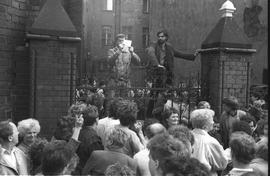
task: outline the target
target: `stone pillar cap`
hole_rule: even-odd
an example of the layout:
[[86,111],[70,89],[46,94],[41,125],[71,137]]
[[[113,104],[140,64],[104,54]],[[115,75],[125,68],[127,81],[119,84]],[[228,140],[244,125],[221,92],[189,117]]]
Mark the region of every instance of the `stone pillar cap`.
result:
[[236,9],[234,6],[234,5],[230,0],[226,0],[228,1],[224,2],[222,6],[222,7],[218,10],[223,11],[222,17],[232,17],[232,15]]

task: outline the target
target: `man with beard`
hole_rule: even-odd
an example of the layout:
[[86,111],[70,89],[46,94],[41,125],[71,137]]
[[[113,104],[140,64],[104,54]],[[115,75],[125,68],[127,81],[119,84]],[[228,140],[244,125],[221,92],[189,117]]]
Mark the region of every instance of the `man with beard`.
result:
[[198,53],[197,51],[193,54],[186,54],[179,51],[173,48],[171,44],[167,42],[169,37],[168,33],[166,30],[162,30],[158,32],[157,33],[158,40],[156,43],[152,43],[146,50],[147,55],[150,60],[150,64],[151,66],[164,69],[166,73],[165,84],[170,85],[174,84],[173,83],[173,75],[174,57],[181,58],[187,60],[194,61]]
[[[167,88],[173,86],[173,80],[174,74],[173,76],[174,68],[174,57],[175,57],[187,60],[194,61],[198,53],[197,51],[193,54],[186,54],[179,51],[173,48],[171,44],[167,42],[169,37],[168,33],[166,30],[162,30],[158,32],[157,33],[158,41],[155,43],[150,44],[150,46],[146,49],[146,53],[148,58],[150,62],[150,69],[149,74],[152,78],[153,84],[153,88]],[[150,100],[149,104],[148,105],[148,110],[147,114],[150,118],[152,115],[152,111],[154,108],[154,100]],[[160,91],[151,91],[150,95],[153,99],[157,98],[160,93]]]

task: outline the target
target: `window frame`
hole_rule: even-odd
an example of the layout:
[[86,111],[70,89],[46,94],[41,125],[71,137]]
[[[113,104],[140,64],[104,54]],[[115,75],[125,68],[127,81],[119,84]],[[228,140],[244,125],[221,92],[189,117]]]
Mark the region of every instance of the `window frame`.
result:
[[[102,25],[101,30],[101,43],[102,47],[108,46],[112,46],[113,42],[113,26],[111,25]],[[104,34],[104,30],[106,30],[106,28],[110,30],[110,33],[106,31],[105,32]],[[110,38],[108,37],[109,33],[111,35]],[[103,35],[105,34],[105,39]]]

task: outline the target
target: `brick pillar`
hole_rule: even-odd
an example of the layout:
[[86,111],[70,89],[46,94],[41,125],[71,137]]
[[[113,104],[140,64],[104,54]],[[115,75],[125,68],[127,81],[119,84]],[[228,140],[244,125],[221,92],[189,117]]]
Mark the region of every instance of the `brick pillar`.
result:
[[38,119],[41,125],[41,135],[51,138],[55,129],[57,119],[62,116],[67,115],[67,111],[73,100],[72,100],[75,88],[76,57],[78,52],[78,43],[81,39],[77,37],[77,31],[66,13],[59,0],[47,0],[38,16],[32,26],[28,31],[27,36],[29,44],[31,59],[31,117]]
[[249,43],[244,34],[233,19],[232,14],[235,9],[232,3],[228,0],[227,0],[220,10],[224,11],[222,17],[214,28],[210,33],[202,44],[201,57],[202,90],[202,94],[205,96],[205,100],[208,100],[215,111],[218,118],[222,111],[222,99],[231,95],[238,98],[241,107],[244,107],[248,105],[250,80],[250,66],[252,59],[252,53],[256,52]]

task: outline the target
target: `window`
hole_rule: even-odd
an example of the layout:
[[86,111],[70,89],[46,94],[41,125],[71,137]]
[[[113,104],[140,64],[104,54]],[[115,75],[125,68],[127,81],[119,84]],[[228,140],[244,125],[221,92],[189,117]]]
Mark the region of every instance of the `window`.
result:
[[132,40],[132,26],[123,26],[122,29],[122,33],[126,35],[126,39],[131,40]]
[[143,44],[143,48],[146,48],[149,44],[149,28],[148,27],[144,27],[143,30],[142,34],[143,32],[143,37],[142,35],[143,39],[142,40]]
[[151,0],[143,0],[143,13],[149,13],[149,9],[150,3],[149,1]]
[[113,11],[113,9],[114,3],[113,5],[114,1],[115,0],[104,0],[104,10],[111,11]]
[[112,26],[102,26],[102,46],[112,45]]

